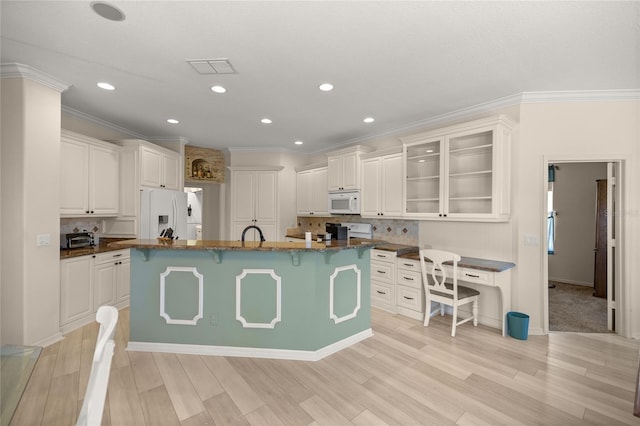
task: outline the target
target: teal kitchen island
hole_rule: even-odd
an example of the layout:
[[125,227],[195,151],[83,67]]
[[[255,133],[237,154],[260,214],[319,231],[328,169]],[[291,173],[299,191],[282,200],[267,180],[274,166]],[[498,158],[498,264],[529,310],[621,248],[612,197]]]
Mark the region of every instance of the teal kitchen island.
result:
[[128,350],[209,355],[259,357],[304,360],[318,360],[372,335],[370,323],[370,250],[374,243],[370,240],[319,242],[261,242],[178,240],[128,240],[110,244],[114,247],[131,248],[130,331]]

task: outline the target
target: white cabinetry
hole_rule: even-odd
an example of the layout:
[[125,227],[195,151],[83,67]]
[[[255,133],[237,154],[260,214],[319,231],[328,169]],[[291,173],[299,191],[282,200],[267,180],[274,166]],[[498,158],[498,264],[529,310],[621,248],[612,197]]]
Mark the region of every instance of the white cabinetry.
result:
[[94,321],[96,312],[99,306],[106,305],[112,305],[121,308],[128,306],[129,302],[130,282],[130,250],[126,249],[102,253],[95,255],[80,256],[61,260],[61,270],[60,317],[61,330],[65,333]]
[[371,151],[371,149],[360,146],[355,147],[329,153],[328,158],[328,191],[335,191],[360,189],[360,156],[364,153]]
[[373,157],[364,157],[362,161],[361,215],[364,217],[379,217],[383,216],[387,218],[402,217],[403,213],[402,185],[403,179],[403,162],[401,150],[396,150],[399,151],[390,154]]
[[396,262],[396,253],[394,252],[372,249],[371,252],[371,306],[386,310],[395,313],[396,311],[396,292],[395,288]]
[[296,176],[297,182],[297,194],[296,192],[297,214],[300,216],[320,215],[329,216],[328,209],[327,189],[328,167],[320,167],[307,170],[298,171]]
[[420,265],[419,261],[415,260],[398,257],[396,265],[397,269],[396,290],[396,296],[397,312],[403,315],[411,317],[415,319],[424,320],[425,302],[424,289],[422,283],[422,279]]
[[[248,226],[258,226],[262,231],[265,239],[271,241],[278,241],[278,172],[281,168],[276,169],[270,168],[261,170],[238,168],[231,168],[231,234],[230,239],[240,239],[242,231]],[[259,233],[254,229],[250,229],[245,236],[246,241],[259,241]]]
[[506,221],[509,216],[510,150],[511,131],[513,124],[507,117],[501,116],[467,123],[403,138],[406,177],[404,183],[405,205],[404,216],[423,219],[477,221]]
[[140,151],[140,185],[148,187],[172,189],[173,190],[182,190],[180,175],[181,169],[181,156],[177,153],[147,146],[141,146]]
[[60,181],[60,214],[67,217],[90,216],[117,216],[119,212],[119,176],[120,172],[119,157],[119,147],[112,144],[64,130],[61,134]]

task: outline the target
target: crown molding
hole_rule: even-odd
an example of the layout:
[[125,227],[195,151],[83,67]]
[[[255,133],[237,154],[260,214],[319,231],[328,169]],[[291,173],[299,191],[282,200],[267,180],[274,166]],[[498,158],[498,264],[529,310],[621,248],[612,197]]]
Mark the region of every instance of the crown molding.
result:
[[88,122],[102,127],[116,132],[131,136],[132,138],[137,139],[148,140],[147,136],[134,132],[130,130],[93,116],[63,105],[61,108],[62,112],[70,116],[81,119]]
[[635,101],[640,100],[640,89],[620,89],[618,90],[602,90],[580,91],[554,91],[526,92],[522,93],[522,99],[521,103],[525,104],[534,103],[574,102],[603,101]]
[[28,65],[16,63],[9,63],[7,64],[0,64],[0,74],[1,78],[25,78],[41,84],[57,91],[61,93],[68,89],[70,85],[59,80]]

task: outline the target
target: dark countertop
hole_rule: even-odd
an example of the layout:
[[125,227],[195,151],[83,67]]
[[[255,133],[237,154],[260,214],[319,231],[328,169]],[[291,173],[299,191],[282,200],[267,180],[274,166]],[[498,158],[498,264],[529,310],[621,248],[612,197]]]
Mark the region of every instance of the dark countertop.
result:
[[285,242],[279,241],[253,242],[247,242],[223,240],[162,240],[158,239],[150,240],[140,240],[136,239],[110,243],[108,246],[114,249],[124,249],[128,248],[143,249],[166,249],[189,250],[221,250],[250,251],[317,251],[340,250],[358,248],[371,248],[374,244],[373,240],[353,239],[349,241],[343,240],[333,240],[328,244],[324,242],[312,242],[308,247],[306,242]]
[[[461,256],[461,259],[458,263],[458,267],[482,270],[492,272],[501,272],[515,267],[515,263],[493,260],[483,259]],[[400,257],[419,261],[419,252],[406,254],[398,256]]]
[[60,260],[65,259],[82,256],[89,255],[95,255],[101,253],[124,249],[124,247],[110,247],[109,245],[110,243],[124,240],[121,238],[101,238],[98,246],[91,247],[87,247],[71,249],[60,249]]

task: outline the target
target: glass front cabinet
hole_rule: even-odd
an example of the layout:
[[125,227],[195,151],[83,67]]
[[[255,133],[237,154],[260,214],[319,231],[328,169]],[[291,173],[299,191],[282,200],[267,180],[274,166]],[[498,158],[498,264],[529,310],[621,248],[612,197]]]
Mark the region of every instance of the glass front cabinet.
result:
[[504,115],[487,119],[479,120],[402,138],[406,176],[404,182],[404,216],[421,219],[475,221],[506,221],[509,217],[510,150],[512,122]]

